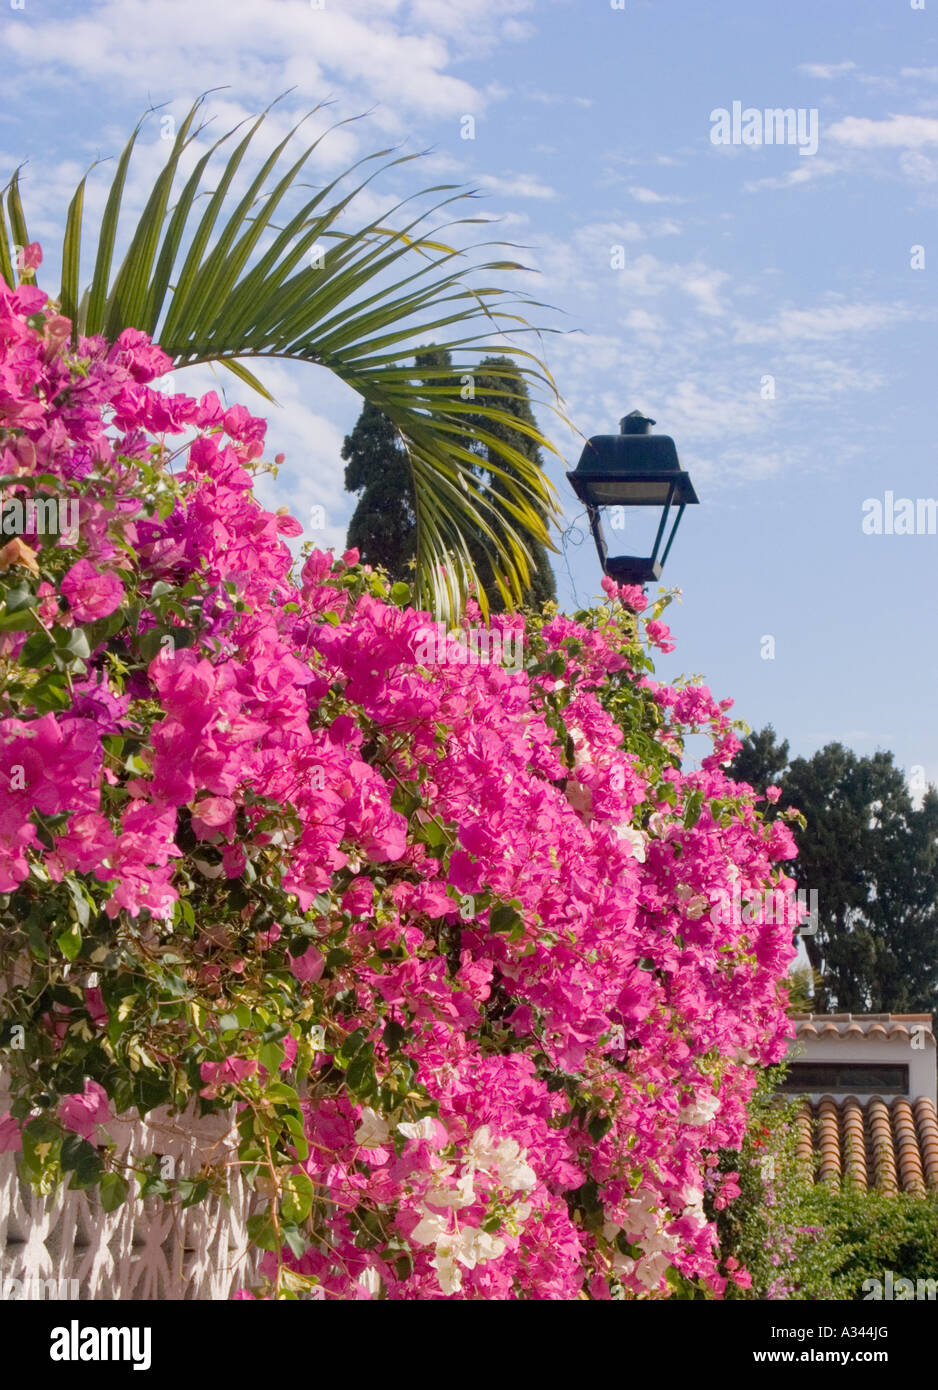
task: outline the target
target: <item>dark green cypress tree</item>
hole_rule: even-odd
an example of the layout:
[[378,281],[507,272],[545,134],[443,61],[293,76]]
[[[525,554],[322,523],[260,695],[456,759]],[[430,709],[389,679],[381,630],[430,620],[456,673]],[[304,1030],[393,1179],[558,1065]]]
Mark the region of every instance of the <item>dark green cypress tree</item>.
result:
[[416,520],[413,485],[409,462],[395,426],[383,412],[370,403],[366,403],[352,432],[344,441],[341,456],[346,461],[345,488],[360,495],[348,528],[347,547],[357,548],[364,563],[384,568],[394,581],[410,578],[410,566],[416,554]]
[[[510,379],[498,373],[515,369],[513,362],[505,356],[489,356],[482,360],[473,382],[473,399],[477,405],[503,408],[527,425],[536,426],[525,379]],[[507,424],[495,423],[481,415],[475,417],[470,414],[465,421],[470,440],[469,447],[480,456],[481,463],[479,472],[494,500],[508,495],[504,481],[487,470],[492,457],[491,446],[471,439],[475,429],[484,430],[501,441],[510,444],[543,469],[543,458],[536,444],[524,433],[511,429]],[[531,581],[522,598],[526,605],[539,608],[546,600],[556,600],[556,583],[545,545],[527,536],[526,544],[531,556]],[[504,606],[493,577],[491,562],[480,548],[474,556],[481,582],[495,611],[501,611]],[[502,465],[507,473],[511,471],[508,465]]]
[[[347,491],[361,494],[348,528],[346,547],[359,549],[362,562],[385,569],[393,581],[410,580],[416,553],[416,513],[413,480],[407,456],[394,423],[377,407],[366,403],[352,432],[344,441],[341,456],[346,463],[345,486]],[[451,367],[451,357],[445,349],[431,348],[415,355],[415,377],[419,378],[419,368]],[[454,377],[452,389],[458,389]]]

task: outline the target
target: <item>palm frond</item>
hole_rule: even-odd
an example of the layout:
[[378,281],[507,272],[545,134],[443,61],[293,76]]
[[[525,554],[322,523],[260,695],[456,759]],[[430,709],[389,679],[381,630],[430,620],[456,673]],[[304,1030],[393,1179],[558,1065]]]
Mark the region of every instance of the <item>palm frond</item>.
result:
[[[112,340],[127,326],[148,332],[178,366],[216,362],[272,400],[244,359],[297,359],[326,367],[394,421],[410,461],[417,501],[417,600],[441,614],[458,612],[475,580],[469,542],[482,540],[505,603],[516,604],[530,579],[529,538],[552,547],[546,525],[558,510],[552,486],[540,466],[499,437],[498,426],[526,434],[543,449],[557,453],[546,436],[496,404],[481,408],[452,389],[453,380],[472,380],[482,357],[496,349],[511,360],[502,371],[506,401],[525,383],[540,390],[539,401],[564,419],[552,377],[540,359],[514,342],[520,334],[539,333],[525,314],[543,305],[505,289],[497,280],[526,268],[501,254],[509,243],[457,244],[479,217],[462,216],[436,225],[434,219],[476,197],[472,190],[447,185],[425,188],[359,227],[347,225],[355,198],[375,180],[420,156],[385,150],[369,155],[299,200],[300,176],[329,129],[290,157],[302,120],[273,147],[237,197],[238,175],[271,108],[252,119],[209,186],[217,152],[241,127],[226,132],[203,152],[172,202],[185,153],[202,135],[199,98],[185,116],[136,225],[125,231],[122,215],[128,171],[142,125],[135,127],[118,161],[100,223],[89,287],[79,295],[86,174],[70,202],[63,241],[61,306],[73,321],[73,336],[102,333]],[[5,198],[10,231],[0,202],[0,272],[12,283],[11,243],[25,245],[25,221],[15,174]],[[453,367],[415,380],[412,359],[431,340],[453,353]],[[500,481],[497,505],[478,474],[478,457],[465,447],[465,421],[473,414],[473,437],[488,448],[487,472]],[[116,274],[111,269],[120,232],[126,250]],[[491,420],[492,434],[477,422]]]

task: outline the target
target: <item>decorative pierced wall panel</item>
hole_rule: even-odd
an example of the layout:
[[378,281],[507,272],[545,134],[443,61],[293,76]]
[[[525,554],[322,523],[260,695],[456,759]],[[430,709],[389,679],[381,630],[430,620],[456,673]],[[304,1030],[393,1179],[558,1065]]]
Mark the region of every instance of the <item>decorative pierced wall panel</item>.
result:
[[[83,1191],[62,1190],[54,1199],[38,1197],[16,1178],[14,1154],[0,1154],[0,1295],[6,1299],[67,1298],[85,1299],[192,1300],[226,1299],[255,1278],[256,1251],[248,1251],[246,1228],[253,1194],[240,1182],[236,1166],[227,1167],[227,1199],[213,1195],[184,1211],[156,1197],[124,1204],[112,1213],[103,1213],[96,1198]],[[195,1176],[204,1164],[222,1165],[237,1157],[229,1120],[214,1115],[201,1119],[168,1115],[164,1110],[154,1110],[142,1121],[116,1121],[105,1126],[122,1156],[142,1158],[153,1154],[173,1158],[176,1176]],[[0,1113],[8,1105],[0,1087]]]

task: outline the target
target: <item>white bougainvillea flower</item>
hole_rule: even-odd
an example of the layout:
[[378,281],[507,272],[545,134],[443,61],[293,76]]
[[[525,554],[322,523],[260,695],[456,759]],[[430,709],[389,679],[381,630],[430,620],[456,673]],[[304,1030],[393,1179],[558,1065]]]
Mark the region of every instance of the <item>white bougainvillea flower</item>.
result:
[[476,1200],[476,1195],[474,1189],[474,1175],[472,1171],[467,1171],[461,1175],[455,1187],[443,1188],[429,1192],[425,1198],[425,1203],[431,1207],[440,1208],[460,1209],[472,1205]]
[[362,1112],[361,1121],[354,1135],[355,1140],[362,1148],[371,1149],[379,1147],[388,1141],[390,1137],[390,1131],[384,1119],[371,1107],[365,1106]]
[[467,1268],[474,1268],[476,1264],[485,1262],[499,1257],[505,1251],[505,1242],[497,1236],[471,1226],[463,1226],[452,1239],[452,1248],[456,1259]]
[[680,1113],[680,1117],[684,1122],[693,1126],[704,1127],[712,1121],[720,1107],[720,1101],[717,1095],[712,1095],[700,1097],[690,1103],[683,1106]]
[[466,1167],[470,1170],[475,1169],[497,1179],[501,1186],[512,1191],[528,1191],[537,1184],[537,1174],[526,1162],[527,1154],[514,1138],[506,1138],[494,1144],[489,1125],[485,1125],[476,1130],[467,1147]]
[[435,1121],[431,1116],[415,1122],[402,1122],[397,1125],[398,1132],[410,1139],[425,1139],[432,1142],[436,1134]]
[[462,1288],[462,1271],[452,1258],[451,1254],[442,1253],[438,1250],[435,1256],[430,1262],[437,1272],[437,1279],[442,1292],[447,1295],[460,1292]]
[[509,1137],[500,1143],[495,1152],[495,1161],[498,1177],[503,1186],[513,1191],[528,1191],[537,1184],[537,1175],[526,1161],[526,1151],[522,1150],[517,1141]]
[[358,1285],[371,1298],[375,1298],[380,1292],[382,1285],[382,1281],[380,1273],[374,1267],[369,1267],[360,1275],[357,1281]]
[[616,825],[613,830],[619,840],[627,842],[631,848],[631,856],[639,862],[645,862],[646,854],[645,855],[646,837],[641,831],[628,826]]
[[450,1237],[450,1217],[441,1213],[428,1211],[424,1206],[422,1218],[416,1227],[410,1232],[410,1239],[420,1244],[436,1244],[443,1241],[448,1241]]

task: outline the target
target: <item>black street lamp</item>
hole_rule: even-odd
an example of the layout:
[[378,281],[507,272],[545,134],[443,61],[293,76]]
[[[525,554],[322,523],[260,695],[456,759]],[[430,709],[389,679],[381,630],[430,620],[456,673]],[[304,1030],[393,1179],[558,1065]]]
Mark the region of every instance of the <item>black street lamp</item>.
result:
[[[685,507],[699,502],[688,473],[681,469],[674,441],[670,437],[650,435],[648,428],[656,422],[634,411],[621,420],[619,435],[594,436],[587,441],[576,469],[566,474],[577,496],[585,505],[603,571],[618,582],[643,585],[660,577]],[[651,556],[609,556],[598,509],[608,506],[641,507],[661,507],[662,514]],[[672,507],[678,507],[660,560],[658,553]]]

